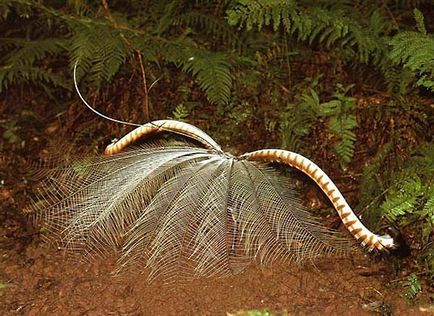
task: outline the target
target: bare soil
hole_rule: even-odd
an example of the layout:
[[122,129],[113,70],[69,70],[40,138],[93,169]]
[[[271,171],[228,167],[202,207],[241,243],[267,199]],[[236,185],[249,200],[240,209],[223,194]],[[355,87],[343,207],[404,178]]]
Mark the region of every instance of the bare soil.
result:
[[[285,310],[294,315],[369,315],[373,309],[381,314],[415,315],[418,310],[407,305],[399,295],[401,290],[388,285],[390,269],[385,261],[375,262],[358,250],[353,257],[320,259],[315,264],[309,263],[299,266],[293,264],[262,267],[253,266],[243,273],[224,279],[198,280],[183,284],[168,285],[147,283],[137,275],[118,278],[111,276],[111,272],[114,268],[113,262],[78,263],[63,256],[62,252],[40,241],[37,236],[23,236],[22,223],[15,221],[9,217],[1,229],[1,237],[2,249],[0,278],[7,284],[0,292],[0,306],[7,315],[206,315],[223,315],[228,312],[250,309],[267,309],[277,311]],[[2,208],[2,214],[8,213],[8,209]],[[7,200],[2,206],[8,206]]]
[[110,275],[114,268],[113,262],[78,263],[64,257],[62,252],[41,242],[36,238],[15,236],[13,224],[9,222],[1,231],[2,249],[0,279],[7,284],[0,292],[0,309],[3,315],[224,315],[242,310],[263,309],[280,312],[287,311],[289,315],[372,315],[373,313],[383,315],[420,315],[418,307],[408,305],[401,297],[402,287],[390,286],[390,269],[385,261],[375,262],[360,251],[356,252],[352,258],[332,258],[318,260],[315,264],[307,263],[300,267],[292,264],[267,267],[253,266],[243,273],[223,279],[202,279],[183,284],[168,285],[160,284],[149,284],[139,276],[117,278]]

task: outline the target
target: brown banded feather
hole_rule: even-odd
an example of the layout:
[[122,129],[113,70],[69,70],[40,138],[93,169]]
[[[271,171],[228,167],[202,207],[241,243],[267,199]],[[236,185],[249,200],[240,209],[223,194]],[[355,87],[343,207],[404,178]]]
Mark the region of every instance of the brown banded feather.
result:
[[105,151],[105,155],[112,155],[118,153],[131,144],[142,138],[146,138],[149,134],[157,132],[167,131],[184,135],[193,139],[199,142],[206,148],[221,152],[220,146],[209,136],[201,130],[187,123],[168,120],[160,120],[148,123],[137,128],[126,135],[116,143],[108,146]]
[[343,220],[352,214],[351,212],[346,212],[348,213],[341,214],[341,216],[340,216],[342,220]]
[[297,155],[293,158],[293,162],[294,166],[298,167],[299,166],[298,161],[298,156]]
[[326,182],[321,185],[322,190],[323,190],[325,194],[326,192],[326,195],[328,195],[326,191],[327,188],[330,183],[331,182],[326,181],[328,182]]
[[305,162],[301,159],[300,158],[299,165],[299,170],[305,173],[304,166],[303,162]]
[[314,180],[315,178],[315,176],[318,171],[318,170],[319,169],[315,168],[310,175]]
[[382,251],[380,250],[384,249],[380,242],[378,240],[374,243],[374,247],[379,250]]
[[344,207],[345,209],[345,205],[343,204],[339,205],[336,207],[336,208],[338,212],[342,210]]
[[368,242],[367,240],[367,244],[373,247],[374,246],[373,239],[374,241],[374,236],[372,233],[369,237]]
[[338,200],[339,202],[340,198],[338,195],[337,197],[333,198],[332,201],[333,204],[337,203]]
[[368,236],[365,234],[361,236],[358,238],[359,241],[366,244],[366,241],[364,240],[366,240]]
[[332,189],[328,191],[327,194],[329,197],[332,197],[333,193],[337,190],[334,189]]
[[[387,248],[394,248],[394,241],[389,235],[381,236],[375,235],[365,227],[354,213],[336,186],[322,170],[315,164],[308,159],[298,154],[289,151],[281,150],[259,150],[254,152],[243,154],[239,158],[253,160],[258,159],[270,161],[279,161],[304,172],[316,182],[321,188],[333,204],[341,219],[344,224],[350,232],[356,239],[361,240],[362,245],[368,245],[370,250],[375,249],[382,251]],[[360,232],[364,232],[362,236],[357,236]]]
[[352,232],[355,236],[356,235],[362,231],[362,228],[355,228],[357,229],[353,229]]
[[300,170],[307,174],[309,174],[307,171],[307,165],[305,165],[303,160],[301,160],[300,165]]
[[349,221],[343,224],[347,227],[348,228],[355,224],[356,222],[356,220],[352,220],[350,221]]

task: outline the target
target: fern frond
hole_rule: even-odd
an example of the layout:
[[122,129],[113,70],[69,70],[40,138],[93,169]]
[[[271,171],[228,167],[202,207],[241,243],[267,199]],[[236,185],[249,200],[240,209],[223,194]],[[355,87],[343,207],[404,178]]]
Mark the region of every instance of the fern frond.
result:
[[[369,164],[364,170],[361,179],[360,202],[360,207],[364,208],[365,207],[372,203],[372,199],[377,198],[378,196],[385,188],[383,183],[379,183],[379,179],[381,179],[381,171],[387,159],[393,148],[393,142],[388,142],[382,146],[373,159]],[[371,207],[367,209],[368,213],[376,212],[376,205],[372,205]],[[372,215],[378,215],[376,214],[369,214]]]
[[413,164],[415,169],[418,169],[424,173],[429,177],[429,176],[434,177],[434,143],[423,143],[416,149],[414,154],[412,158]]
[[414,16],[416,23],[418,31],[423,34],[427,34],[427,32],[424,23],[424,17],[422,13],[416,8],[413,11]]
[[228,22],[232,25],[240,25],[241,27],[245,27],[250,30],[256,27],[260,30],[265,26],[273,25],[274,31],[278,30],[281,24],[282,24],[289,33],[291,30],[292,23],[289,17],[291,16],[291,12],[294,12],[297,7],[295,1],[286,1],[278,0],[276,1],[263,1],[259,2],[253,1],[238,1],[238,5],[234,8],[227,11]]
[[434,227],[434,185],[426,191],[426,201],[424,206],[422,210],[421,211],[421,215],[427,218],[430,224]]
[[220,18],[214,16],[210,14],[203,13],[200,11],[190,11],[192,12],[187,12],[175,18],[172,25],[185,25],[193,27],[197,29],[202,34],[211,36],[216,42],[219,38],[223,44],[233,49],[238,49],[242,46],[242,42],[239,37],[237,32],[234,32],[233,28],[226,23]]
[[329,126],[329,130],[338,137],[341,139],[334,146],[336,153],[341,161],[345,164],[350,162],[353,156],[354,152],[356,138],[356,134],[352,131],[357,125],[356,117],[353,115],[347,115],[340,117],[333,117],[330,121]]
[[301,102],[289,105],[288,110],[281,114],[279,131],[281,135],[281,146],[285,149],[298,152],[301,146],[301,142],[304,136],[307,136],[311,131],[312,126],[318,116],[320,107],[320,102],[319,97],[313,89],[310,89],[310,93],[304,93],[301,97]]
[[411,163],[409,164],[409,168],[414,169],[415,172],[419,174],[423,182],[423,193],[421,198],[423,207],[419,210],[419,214],[426,219],[430,223],[433,228],[434,224],[434,143],[427,143],[421,145],[416,151],[414,156],[411,159]]
[[185,122],[188,117],[191,114],[188,108],[183,104],[180,104],[176,106],[174,111],[172,113],[171,119],[182,122]]
[[356,18],[352,7],[352,18],[347,17],[343,8],[314,6],[306,8],[297,5],[296,1],[250,1],[240,0],[234,8],[227,11],[228,22],[232,25],[238,25],[249,30],[256,26],[260,31],[265,26],[272,25],[276,32],[281,25],[288,34],[295,36],[301,41],[324,43],[327,48],[337,47],[348,50],[347,55],[358,58],[362,63],[367,63],[371,56],[379,55],[380,60],[384,55],[385,44],[380,36],[386,29],[387,23],[378,11],[374,11],[368,20],[362,17]]
[[422,86],[434,92],[434,36],[431,34],[427,34],[423,24],[423,20],[418,20],[418,24],[419,32],[415,32],[407,31],[399,33],[392,38],[390,42],[392,49],[389,56],[395,64],[402,64],[404,68],[410,69],[418,78],[415,85]]
[[405,297],[410,301],[414,300],[418,294],[418,293],[422,291],[422,286],[420,281],[416,275],[417,274],[411,273],[408,277],[405,286],[406,291],[405,292]]
[[76,62],[80,63],[81,73],[86,72],[91,72],[89,80],[99,86],[105,81],[110,81],[124,63],[127,57],[131,54],[131,50],[127,47],[124,39],[121,33],[110,25],[90,23],[71,23],[71,27],[74,34],[71,39],[70,57],[72,65]]
[[19,38],[2,39],[0,50],[8,52],[0,59],[0,92],[13,84],[29,83],[35,85],[42,85],[46,84],[64,88],[69,90],[70,86],[63,77],[52,72],[47,66],[43,66],[45,60],[51,57],[64,53],[65,49],[66,39],[51,38],[32,41]]
[[168,46],[167,59],[174,62],[181,67],[183,71],[191,73],[196,79],[200,87],[205,93],[210,102],[216,104],[225,104],[229,101],[232,85],[231,65],[228,61],[227,55],[222,53],[215,53],[203,50],[195,49],[191,47],[182,47],[178,44]]
[[400,176],[398,180],[394,185],[389,191],[386,196],[385,200],[380,206],[382,210],[384,215],[389,221],[394,222],[401,216],[407,213],[413,212],[419,197],[422,192],[422,183],[420,178],[416,175],[408,174],[404,172]]
[[335,99],[321,104],[320,112],[322,116],[330,118],[328,124],[328,130],[338,138],[338,140],[334,147],[336,153],[343,167],[350,162],[353,156],[355,147],[356,135],[352,130],[357,127],[357,121],[355,116],[352,112],[355,105],[355,99],[346,95],[346,94],[354,85],[350,85],[346,87],[338,84],[337,91],[334,95]]
[[6,42],[17,47],[8,54],[2,58],[7,65],[26,66],[33,65],[37,61],[65,52],[65,46],[67,42],[65,39],[57,38],[52,38],[36,40],[26,40],[18,38],[10,38],[1,40]]
[[6,21],[9,16],[12,12],[24,17],[29,16],[30,16],[32,12],[31,3],[27,1],[7,0],[2,0],[0,3],[0,21]]
[[72,88],[70,83],[65,80],[63,76],[53,73],[48,69],[44,69],[40,67],[26,66],[5,66],[0,68],[0,92],[6,89],[11,85],[20,84],[25,83],[38,86],[50,86],[60,87],[67,90],[71,90]]

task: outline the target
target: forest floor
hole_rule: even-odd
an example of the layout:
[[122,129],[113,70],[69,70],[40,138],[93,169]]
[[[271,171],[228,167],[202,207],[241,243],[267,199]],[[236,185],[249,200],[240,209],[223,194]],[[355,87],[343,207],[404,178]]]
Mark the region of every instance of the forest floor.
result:
[[245,310],[257,309],[278,312],[286,311],[288,315],[426,315],[421,306],[408,304],[403,297],[403,286],[392,280],[396,278],[385,260],[377,261],[363,254],[361,250],[354,253],[352,257],[318,259],[315,263],[276,265],[269,267],[252,266],[243,273],[222,279],[204,279],[182,284],[167,285],[161,284],[149,284],[139,276],[117,278],[111,275],[114,268],[113,261],[98,261],[91,263],[80,263],[64,257],[63,252],[41,241],[37,235],[29,235],[25,228],[25,220],[16,215],[14,203],[11,197],[3,201],[0,212],[2,223],[0,230],[1,253],[0,262],[0,278],[2,285],[0,292],[0,315],[230,315]]
[[32,153],[41,151],[42,145],[29,145],[34,142],[41,144],[43,138],[63,138],[56,131],[58,124],[37,132],[31,127],[21,127],[20,134],[25,143],[18,139],[8,142],[1,137],[3,152],[0,157],[0,315],[233,315],[248,310],[267,310],[279,313],[285,312],[289,315],[426,315],[430,308],[420,303],[410,304],[405,300],[403,282],[405,274],[396,273],[387,258],[367,255],[360,248],[347,257],[318,258],[315,262],[306,262],[302,265],[290,264],[277,264],[271,267],[250,266],[244,273],[221,279],[202,279],[180,284],[167,285],[155,283],[149,284],[139,275],[115,277],[110,273],[114,270],[114,261],[76,262],[65,256],[63,252],[44,242],[22,211],[29,204],[32,188],[23,174],[25,162]]

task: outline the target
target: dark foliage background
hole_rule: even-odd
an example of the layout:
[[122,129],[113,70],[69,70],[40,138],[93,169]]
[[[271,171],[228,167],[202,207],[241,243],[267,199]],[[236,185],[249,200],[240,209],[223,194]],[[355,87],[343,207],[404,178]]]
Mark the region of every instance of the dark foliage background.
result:
[[97,151],[109,137],[123,135],[129,128],[101,121],[80,104],[73,89],[72,70],[75,63],[79,63],[78,74],[81,88],[97,109],[114,117],[138,123],[169,117],[190,122],[209,132],[224,146],[240,151],[257,148],[276,147],[297,151],[312,158],[337,180],[338,185],[348,189],[351,201],[368,225],[377,231],[391,226],[400,233],[411,251],[410,259],[389,258],[398,268],[403,264],[430,283],[434,273],[433,227],[434,223],[434,34],[434,8],[430,0],[336,1],[285,1],[281,0],[195,1],[170,0],[156,1],[48,1],[4,0],[0,3],[0,34],[1,150],[26,147],[29,141],[24,129],[49,125],[45,132],[55,131],[77,143],[86,143],[90,149]]

